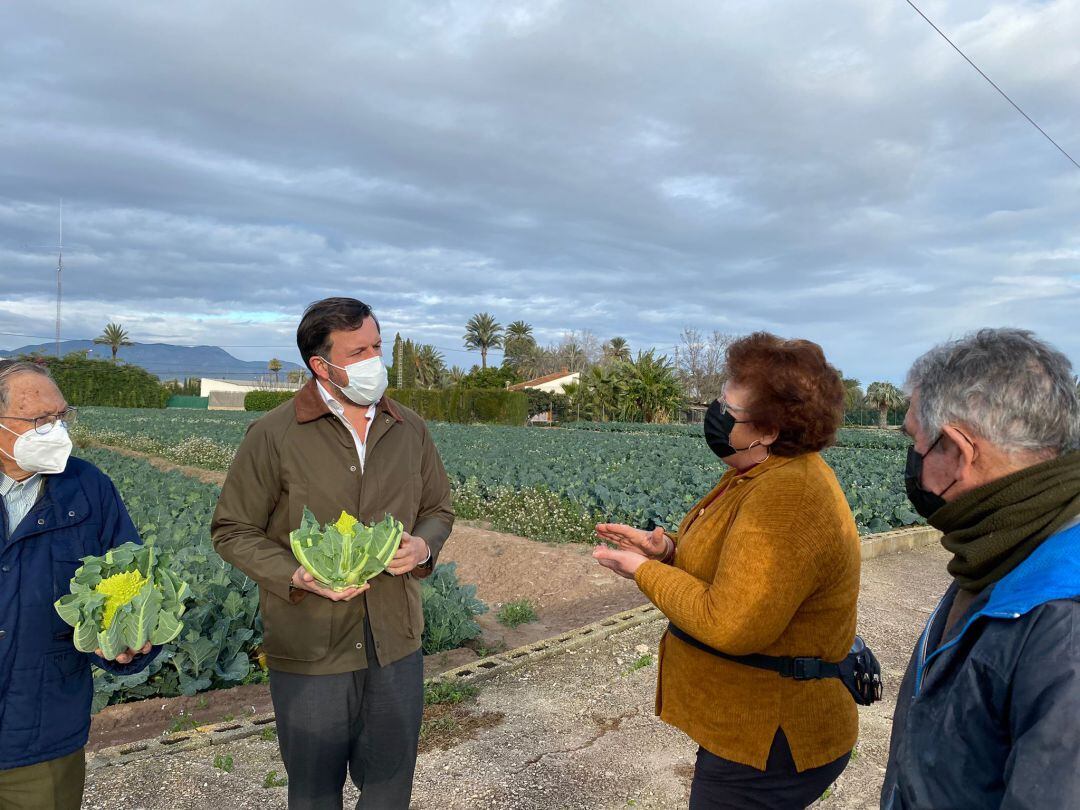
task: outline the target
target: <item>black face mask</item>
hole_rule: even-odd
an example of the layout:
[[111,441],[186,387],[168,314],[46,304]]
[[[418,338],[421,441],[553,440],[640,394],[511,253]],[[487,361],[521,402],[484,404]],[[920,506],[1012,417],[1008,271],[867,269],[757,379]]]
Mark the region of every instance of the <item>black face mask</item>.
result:
[[735,448],[729,443],[731,432],[736,424],[743,423],[751,420],[736,420],[733,414],[726,410],[725,405],[716,399],[709,407],[706,413],[704,421],[704,432],[707,444],[714,453],[722,459],[729,457],[761,443],[756,441],[746,448]]
[[908,498],[917,513],[927,520],[942,507],[947,503],[943,496],[956,483],[956,479],[939,494],[924,489],[921,482],[924,460],[935,448],[944,434],[941,434],[929,448],[926,452],[921,454],[916,451],[913,445],[909,447],[905,469],[905,486]]

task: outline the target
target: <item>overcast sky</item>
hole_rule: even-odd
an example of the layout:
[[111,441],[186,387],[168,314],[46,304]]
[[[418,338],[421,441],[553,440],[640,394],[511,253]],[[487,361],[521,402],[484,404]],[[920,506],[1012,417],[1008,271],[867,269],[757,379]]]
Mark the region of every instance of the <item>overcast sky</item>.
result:
[[[121,321],[136,341],[223,345],[244,359],[297,359],[293,333],[304,305],[328,294],[351,294],[374,306],[385,328],[441,347],[449,364],[468,366],[480,358],[460,348],[464,322],[477,311],[530,322],[543,343],[572,328],[628,337],[632,347],[670,349],[683,327],[739,333],[760,329],[817,340],[846,375],[900,381],[911,359],[936,342],[984,325],[1029,326],[1080,362],[1080,173],[1028,124],[901,0],[637,2],[317,2],[35,3],[0,5],[0,332],[50,336],[53,331],[58,200],[64,198],[65,337],[94,337],[109,320]],[[1050,134],[1080,160],[1080,0],[986,2],[927,0],[923,9]],[[0,335],[0,348],[39,341],[17,335]]]

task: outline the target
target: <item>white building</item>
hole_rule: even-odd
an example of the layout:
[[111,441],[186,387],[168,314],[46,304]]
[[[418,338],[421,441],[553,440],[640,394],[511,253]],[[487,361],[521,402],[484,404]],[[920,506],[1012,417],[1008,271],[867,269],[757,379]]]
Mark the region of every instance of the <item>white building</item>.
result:
[[580,379],[580,372],[570,372],[565,368],[559,372],[547,375],[517,384],[509,386],[509,390],[516,391],[522,391],[526,389],[532,389],[544,391],[550,393],[563,394],[567,385],[579,383]]
[[[507,387],[513,391],[537,390],[553,394],[563,394],[568,385],[580,383],[580,372],[570,372],[565,368],[559,372],[547,375]],[[549,424],[555,422],[554,413],[550,410],[532,415],[529,419],[530,423],[539,424]]]
[[298,391],[304,383],[278,382],[263,379],[257,380],[234,380],[207,378],[200,378],[200,396],[209,398],[209,410],[244,410],[244,398],[250,391]]

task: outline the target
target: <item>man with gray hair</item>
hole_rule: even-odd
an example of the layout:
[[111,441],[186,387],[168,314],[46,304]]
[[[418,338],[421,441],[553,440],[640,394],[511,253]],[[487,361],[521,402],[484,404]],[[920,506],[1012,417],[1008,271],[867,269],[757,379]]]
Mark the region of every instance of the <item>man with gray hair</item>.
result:
[[80,806],[84,780],[84,747],[88,739],[93,682],[90,663],[118,674],[133,674],[145,667],[160,648],[129,649],[112,660],[78,651],[73,644],[73,630],[57,615],[52,602],[69,591],[69,582],[83,557],[99,555],[127,541],[139,542],[139,536],[112,482],[92,464],[69,456],[73,446],[66,429],[76,415],[44,367],[28,361],[0,360],[0,807],[4,810],[75,810]]
[[1080,403],[1071,365],[1066,357],[1021,329],[988,329],[936,347],[916,361],[906,380],[911,402],[903,428],[912,440],[905,477],[908,494],[917,511],[943,533],[942,544],[953,556],[947,566],[953,581],[922,632],[900,688],[881,803],[883,810],[958,808],[1080,808]]

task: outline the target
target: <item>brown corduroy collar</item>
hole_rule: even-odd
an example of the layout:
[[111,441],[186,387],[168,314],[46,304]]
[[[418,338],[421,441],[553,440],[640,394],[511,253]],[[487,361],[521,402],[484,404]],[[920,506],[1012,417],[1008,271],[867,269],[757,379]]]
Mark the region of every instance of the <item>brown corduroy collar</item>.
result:
[[[297,393],[293,400],[297,422],[301,424],[311,422],[332,414],[329,408],[318,390],[316,379],[311,379]],[[387,413],[399,423],[404,421],[399,409],[393,401],[384,395],[377,405],[377,412]]]

